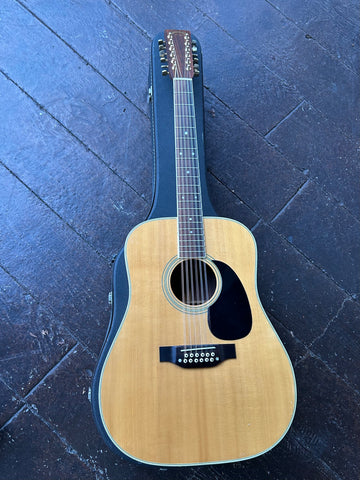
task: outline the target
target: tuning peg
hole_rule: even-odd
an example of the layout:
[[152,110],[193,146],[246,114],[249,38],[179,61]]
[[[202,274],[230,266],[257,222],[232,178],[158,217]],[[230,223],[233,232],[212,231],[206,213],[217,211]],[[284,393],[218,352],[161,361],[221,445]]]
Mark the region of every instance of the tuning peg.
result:
[[163,39],[158,39],[158,42],[159,46],[164,44],[165,43]]
[[199,64],[196,62],[195,61],[193,65],[194,71],[195,69],[199,70]]
[[163,75],[168,75],[169,71],[168,73],[168,65],[161,65],[162,76]]
[[193,45],[192,48],[192,52],[194,53],[198,52],[196,51],[198,50],[196,45]]
[[194,75],[195,77],[199,76],[200,73],[198,68],[194,68]]

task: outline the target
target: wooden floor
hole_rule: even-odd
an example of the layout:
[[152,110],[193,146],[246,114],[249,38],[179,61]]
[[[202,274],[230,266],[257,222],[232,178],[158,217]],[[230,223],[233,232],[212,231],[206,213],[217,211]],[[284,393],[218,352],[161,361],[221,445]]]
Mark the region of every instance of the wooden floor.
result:
[[[1,290],[0,383],[0,480],[142,479],[349,480],[360,478],[360,416],[359,195],[359,2],[355,0],[253,0],[218,2],[211,0],[144,1],[134,0],[0,0],[0,260]],[[147,217],[151,204],[153,168],[147,82],[151,38],[166,28],[188,28],[201,40],[204,57],[207,176],[211,198],[219,214],[242,221],[255,234],[259,252],[259,295],[294,363],[298,385],[298,408],[292,428],[280,444],[262,457],[237,464],[175,469],[151,468],[126,461],[109,451],[95,428],[88,398],[94,369],[108,323],[112,260],[122,246],[128,230]]]

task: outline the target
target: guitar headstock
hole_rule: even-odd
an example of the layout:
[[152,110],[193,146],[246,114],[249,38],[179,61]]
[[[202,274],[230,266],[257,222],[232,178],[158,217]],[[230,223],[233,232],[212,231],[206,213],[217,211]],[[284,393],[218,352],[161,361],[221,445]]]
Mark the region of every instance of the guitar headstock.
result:
[[163,76],[169,74],[172,79],[177,78],[192,78],[199,75],[199,67],[196,42],[191,39],[191,32],[184,30],[165,30],[165,40],[158,40],[162,72]]

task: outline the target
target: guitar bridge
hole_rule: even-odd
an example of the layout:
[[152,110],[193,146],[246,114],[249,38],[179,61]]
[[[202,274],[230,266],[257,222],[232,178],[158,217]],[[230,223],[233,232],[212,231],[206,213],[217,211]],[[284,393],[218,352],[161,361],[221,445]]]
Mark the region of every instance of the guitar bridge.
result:
[[236,353],[235,344],[206,344],[202,345],[191,345],[169,346],[159,346],[160,362],[170,362],[184,368],[204,368],[213,367],[228,359],[236,358]]

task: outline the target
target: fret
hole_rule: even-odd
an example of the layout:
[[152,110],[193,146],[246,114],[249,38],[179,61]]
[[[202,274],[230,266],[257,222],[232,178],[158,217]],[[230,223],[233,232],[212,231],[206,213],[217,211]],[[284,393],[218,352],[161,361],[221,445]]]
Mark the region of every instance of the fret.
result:
[[200,233],[196,233],[188,234],[182,233],[185,235],[199,235],[203,234],[201,233],[203,229],[201,228],[203,227],[191,227],[193,232],[193,230],[200,230]]
[[195,150],[195,147],[175,147],[177,151],[178,150]]
[[193,257],[193,258],[204,257],[206,256],[206,253],[204,249],[186,249],[180,248],[180,256]]
[[197,245],[202,245],[202,247],[204,243],[204,239],[186,239],[186,244],[188,245],[192,243],[190,242],[194,242]]
[[[186,220],[179,220],[180,225],[181,223],[185,223],[189,225],[189,221],[188,220],[184,221]],[[196,223],[196,220],[193,222]],[[186,228],[184,227],[179,227],[182,228]],[[200,222],[202,219],[201,217]],[[197,227],[192,227],[195,228]],[[202,226],[201,229],[202,231]]]

